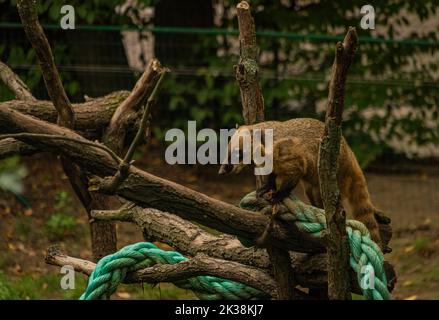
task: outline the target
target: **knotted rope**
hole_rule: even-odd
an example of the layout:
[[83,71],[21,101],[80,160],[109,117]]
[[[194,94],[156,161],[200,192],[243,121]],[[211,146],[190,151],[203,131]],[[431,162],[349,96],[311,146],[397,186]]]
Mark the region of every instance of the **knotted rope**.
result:
[[[390,299],[390,294],[387,287],[387,281],[384,266],[384,256],[381,250],[377,244],[371,240],[368,229],[360,222],[356,220],[346,220],[346,227],[350,249],[350,265],[356,273],[358,282],[365,298],[369,300],[385,300]],[[311,237],[318,238],[322,237],[322,233],[326,228],[326,219],[324,210],[307,205],[291,194],[289,198],[284,199],[276,218],[287,222],[294,223],[299,230],[303,232],[308,233]],[[254,211],[271,212],[271,204],[267,201],[263,199],[257,198],[255,191],[245,196],[240,203],[240,207]],[[248,243],[247,239],[242,244]]]
[[[80,298],[82,300],[104,299],[114,293],[120,283],[124,280],[127,273],[150,267],[156,264],[174,264],[189,260],[178,252],[172,251],[167,251],[160,249],[153,244],[148,242],[141,242],[135,244],[126,246],[119,251],[103,258],[99,261],[89,278],[88,286]],[[198,298],[205,300],[230,300],[253,299],[266,299],[271,297],[265,293],[240,283],[216,277],[208,276],[198,276],[174,282],[177,287],[192,290]]]

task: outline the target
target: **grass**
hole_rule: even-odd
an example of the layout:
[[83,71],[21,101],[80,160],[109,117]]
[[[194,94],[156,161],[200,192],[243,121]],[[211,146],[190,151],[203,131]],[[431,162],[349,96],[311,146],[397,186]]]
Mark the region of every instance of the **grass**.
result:
[[[60,285],[61,278],[65,275],[54,272],[50,274],[40,274],[17,276],[12,277],[0,272],[0,300],[9,300],[58,299],[66,300],[73,299],[78,299],[86,287],[86,276],[75,273],[75,289],[62,289]],[[196,299],[196,296],[190,291],[178,288],[171,284],[165,284],[154,286],[147,284],[140,284],[120,285],[117,291],[112,297],[114,299],[141,299],[146,300],[153,299],[155,300],[160,299],[164,300],[173,299]]]

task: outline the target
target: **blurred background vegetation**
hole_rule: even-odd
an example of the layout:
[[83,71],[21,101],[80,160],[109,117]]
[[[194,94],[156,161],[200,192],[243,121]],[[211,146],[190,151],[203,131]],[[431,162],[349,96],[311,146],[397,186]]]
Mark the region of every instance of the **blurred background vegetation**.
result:
[[[348,77],[344,132],[363,166],[377,160],[390,162],[400,158],[431,159],[439,156],[438,89],[439,43],[437,37],[439,24],[435,19],[439,5],[438,0],[422,1],[409,0],[366,1],[376,9],[375,30],[362,30],[360,26],[362,1],[301,0],[253,0],[260,52],[261,79],[268,119],[287,119],[295,117],[322,117],[325,109],[329,74],[334,55],[334,43],[344,35],[347,26],[356,26],[360,37],[360,49]],[[239,91],[234,79],[233,66],[238,61],[237,24],[234,8],[237,1],[219,0],[133,0],[121,1],[115,0],[69,1],[76,11],[76,30],[63,30],[59,27],[60,9],[64,0],[38,1],[40,20],[45,28],[68,94],[74,102],[83,101],[85,95],[96,97],[115,90],[131,89],[136,79],[149,59],[155,56],[173,71],[166,84],[159,106],[155,111],[154,132],[158,139],[162,139],[164,131],[173,127],[184,128],[188,120],[198,120],[198,127],[229,128],[242,122]],[[38,98],[47,98],[34,52],[28,43],[20,24],[14,0],[0,0],[0,59],[12,67],[27,83]],[[12,94],[0,83],[0,101],[12,99]]]

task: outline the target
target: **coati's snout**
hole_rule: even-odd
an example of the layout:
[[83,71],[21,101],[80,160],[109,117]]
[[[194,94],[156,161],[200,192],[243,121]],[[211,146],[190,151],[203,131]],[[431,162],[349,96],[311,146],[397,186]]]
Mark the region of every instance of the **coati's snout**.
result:
[[218,172],[219,175],[224,175],[232,172],[233,168],[233,165],[231,164],[222,164]]

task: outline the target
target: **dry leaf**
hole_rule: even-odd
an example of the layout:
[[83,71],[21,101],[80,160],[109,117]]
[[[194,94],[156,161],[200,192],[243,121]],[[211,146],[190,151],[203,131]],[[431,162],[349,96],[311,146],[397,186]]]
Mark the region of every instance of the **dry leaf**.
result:
[[415,250],[415,246],[409,246],[405,248],[404,251],[405,253],[409,253]]
[[407,280],[408,281],[404,281],[402,285],[405,286],[411,286],[413,283],[413,281]]
[[132,296],[127,292],[117,292],[116,294],[119,298],[124,299],[128,299]]

